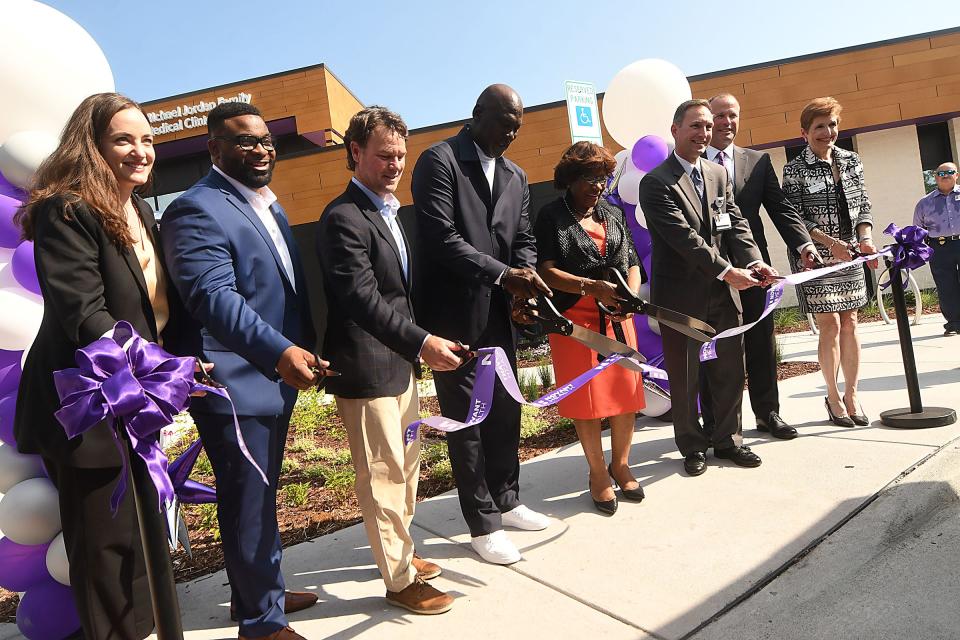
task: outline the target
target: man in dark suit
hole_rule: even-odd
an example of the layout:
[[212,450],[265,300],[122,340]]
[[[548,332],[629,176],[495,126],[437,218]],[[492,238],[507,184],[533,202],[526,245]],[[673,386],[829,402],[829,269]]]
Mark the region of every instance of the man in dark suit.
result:
[[[739,291],[756,286],[760,277],[778,275],[774,269],[763,262],[748,225],[735,204],[729,177],[722,168],[701,158],[711,139],[713,118],[706,100],[689,100],[677,108],[671,129],[675,142],[675,152],[642,179],[640,187],[640,204],[646,215],[652,243],[651,302],[707,321],[719,332],[740,324]],[[711,442],[699,424],[696,407],[699,369],[703,368],[713,391],[713,408],[716,419],[712,442],[715,456],[745,467],[758,467],[762,460],[741,442],[741,409],[744,378],[743,347],[740,337],[725,338],[716,343],[717,359],[700,364],[698,356],[699,343],[667,327],[662,327],[664,357],[670,383],[675,436],[688,475],[701,475],[706,469],[705,453]]]
[[414,369],[421,357],[436,373],[458,368],[457,344],[430,334],[415,324],[410,294],[413,275],[408,240],[396,218],[400,203],[394,194],[405,167],[407,126],[398,115],[375,105],[353,115],[344,137],[349,168],[355,173],[345,192],[324,209],[317,229],[317,253],[323,270],[328,312],[323,354],[343,376],[329,380],[328,390],[335,395],[339,412],[347,431],[356,475],[356,492],[372,553],[386,585],[386,602],[424,615],[449,611],[454,599],[424,582],[440,574],[440,567],[417,556],[409,529],[414,514],[419,474],[419,440],[404,444],[404,427],[419,418],[419,404]]
[[[413,173],[412,190],[419,234],[418,254],[424,259],[416,300],[418,321],[429,331],[478,347],[498,346],[504,349],[515,371],[516,336],[511,323],[511,295],[523,300],[550,291],[535,272],[536,250],[528,216],[529,192],[525,172],[503,156],[522,124],[523,107],[517,92],[505,85],[491,85],[481,93],[474,108],[472,120],[457,135],[430,147],[420,156]],[[497,382],[489,417],[482,424],[449,434],[447,440],[462,511],[470,529],[473,549],[487,561],[506,565],[520,560],[520,553],[502,530],[502,525],[534,530],[546,528],[550,519],[522,505],[519,499],[519,439],[520,407]],[[459,421],[467,418],[476,368],[465,367],[449,372],[437,372],[435,381],[442,414]]]
[[[768,153],[738,147],[733,144],[739,126],[740,106],[736,98],[729,94],[719,94],[709,100],[714,122],[711,143],[706,152],[705,157],[725,168],[732,183],[736,205],[749,224],[752,234],[764,261],[770,263],[763,222],[760,216],[760,205],[764,208],[787,246],[797,251],[806,267],[811,268],[821,262],[798,212],[784,195]],[[749,395],[758,430],[779,439],[793,439],[798,432],[781,418],[777,381],[776,354],[773,319],[771,314],[744,335],[744,345]],[[749,288],[740,293],[744,323],[755,321],[763,311],[766,297],[764,288]],[[711,433],[714,423],[709,383],[701,374],[701,408],[705,430]]]
[[202,359],[214,363],[213,378],[227,387],[239,417],[239,426],[250,454],[267,476],[267,484],[242,454],[235,432],[234,417],[228,401],[211,394],[192,402],[191,411],[216,476],[218,515],[227,573],[231,588],[231,615],[240,620],[240,638],[268,637],[275,640],[291,640],[301,638],[288,626],[285,614],[311,606],[318,599],[314,593],[285,592],[280,566],[282,551],[276,515],[276,494],[287,429],[298,392],[316,382],[319,363],[312,352],[316,342],[307,299],[307,284],[294,240],[285,215],[268,186],[277,157],[270,133],[257,108],[241,103],[225,103],[210,111],[208,148],[214,165],[210,172],[166,209],[161,230],[170,275],[190,314],[201,325]]

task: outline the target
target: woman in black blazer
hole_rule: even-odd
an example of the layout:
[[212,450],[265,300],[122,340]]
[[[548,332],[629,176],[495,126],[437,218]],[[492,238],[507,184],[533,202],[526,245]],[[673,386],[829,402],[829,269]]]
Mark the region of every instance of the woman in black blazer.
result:
[[[63,532],[70,566],[70,579],[85,638],[145,638],[154,626],[136,512],[130,490],[126,494],[115,517],[111,514],[110,499],[123,464],[106,421],[70,441],[53,413],[60,405],[52,377],[54,371],[75,366],[74,352],[104,335],[119,320],[127,320],[146,339],[175,350],[176,336],[189,333],[176,325],[186,317],[168,281],[153,212],[134,190],[148,185],[154,160],[152,129],[138,104],[116,93],[101,93],[86,98],[68,120],[57,149],[39,168],[29,200],[17,217],[26,238],[34,241],[37,271],[44,301],[44,313],[39,332],[27,356],[18,393],[14,431],[19,451],[42,456],[50,477],[58,489]],[[145,507],[150,526],[165,527],[156,502]]]

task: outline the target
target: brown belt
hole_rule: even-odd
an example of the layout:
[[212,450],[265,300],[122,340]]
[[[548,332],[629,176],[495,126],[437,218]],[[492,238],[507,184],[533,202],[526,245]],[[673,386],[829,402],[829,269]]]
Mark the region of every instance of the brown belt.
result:
[[960,240],[960,235],[953,235],[949,236],[942,236],[936,237],[928,236],[927,241],[927,245],[932,245],[936,243],[938,245],[944,245],[946,242],[951,241]]

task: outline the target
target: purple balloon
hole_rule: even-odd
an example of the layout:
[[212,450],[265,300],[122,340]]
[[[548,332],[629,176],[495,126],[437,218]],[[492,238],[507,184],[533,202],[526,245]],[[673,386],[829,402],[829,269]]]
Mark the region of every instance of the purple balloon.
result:
[[9,196],[0,194],[0,247],[12,249],[16,248],[21,242],[21,229],[14,223],[13,218],[21,203],[20,201]]
[[14,429],[14,423],[16,399],[16,395],[12,394],[0,399],[0,441],[7,445],[15,446]]
[[648,135],[639,139],[632,148],[631,153],[631,159],[635,167],[645,172],[649,172],[663,162],[669,156],[669,150],[666,141],[655,135]]
[[4,397],[11,394],[15,394],[19,384],[21,374],[20,363],[16,362],[7,366],[0,366],[0,397]]
[[18,283],[26,289],[34,294],[41,295],[41,291],[36,270],[34,255],[34,243],[30,240],[21,242],[14,252],[11,262],[12,270],[14,276]]
[[22,545],[14,542],[7,538],[1,538],[0,543],[0,587],[9,591],[20,592],[24,591],[50,578],[45,561],[46,554],[49,543],[38,545]]
[[19,631],[29,640],[61,640],[80,629],[80,622],[70,587],[62,585],[49,577],[48,580],[27,590],[21,599],[16,614],[16,620]]

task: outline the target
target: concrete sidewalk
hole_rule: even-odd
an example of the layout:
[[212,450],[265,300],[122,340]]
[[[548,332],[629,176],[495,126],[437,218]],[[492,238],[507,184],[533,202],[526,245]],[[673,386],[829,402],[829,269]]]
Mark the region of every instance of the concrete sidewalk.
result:
[[[509,568],[484,564],[473,554],[454,492],[418,504],[414,533],[421,556],[438,561],[445,570],[435,585],[458,596],[453,612],[424,618],[385,605],[383,584],[372,562],[362,527],[356,526],[288,549],[283,560],[289,588],[317,591],[321,603],[290,618],[293,626],[307,638],[555,638],[747,638],[960,637],[960,611],[939,585],[951,581],[957,563],[929,563],[930,589],[916,587],[927,608],[940,611],[935,630],[948,633],[884,635],[854,633],[859,621],[905,617],[892,597],[879,608],[865,606],[885,587],[878,567],[875,580],[847,584],[859,608],[844,609],[842,593],[830,585],[831,570],[846,557],[863,557],[860,533],[827,554],[846,531],[884,530],[889,534],[872,539],[873,546],[910,540],[913,523],[931,523],[920,514],[957,499],[951,478],[939,478],[952,468],[938,459],[951,453],[960,425],[918,431],[886,429],[876,420],[880,411],[908,405],[895,325],[872,324],[860,328],[864,346],[860,397],[867,414],[876,421],[868,428],[844,429],[828,424],[823,404],[824,386],[819,373],[781,382],[782,415],[800,429],[801,437],[790,442],[760,438],[745,407],[745,439],[765,461],[759,469],[742,469],[708,456],[708,473],[696,479],[684,476],[669,424],[645,417],[639,420],[630,461],[648,496],[642,504],[622,502],[617,514],[608,518],[595,512],[586,489],[586,467],[577,444],[524,463],[521,478],[523,502],[557,519],[545,532],[510,532],[525,558]],[[912,328],[924,401],[926,405],[960,406],[960,374],[956,360],[960,337],[942,338],[941,317],[929,316]],[[179,586],[188,638],[236,638],[236,627],[228,620],[226,578],[222,572]],[[816,360],[816,338],[807,333],[781,337],[785,359]],[[902,575],[895,562],[913,563],[909,548],[884,565],[889,576]],[[911,498],[885,502],[885,510],[876,510],[885,497],[906,488]],[[947,535],[943,546],[956,560],[958,536]],[[823,586],[820,600],[804,595],[811,582]],[[815,606],[829,597],[837,601],[828,615]],[[0,638],[12,637],[16,629],[0,627]],[[787,615],[798,599],[809,606]],[[869,516],[878,524],[859,525]],[[779,592],[778,583],[793,579]],[[924,623],[914,618],[911,630]]]

